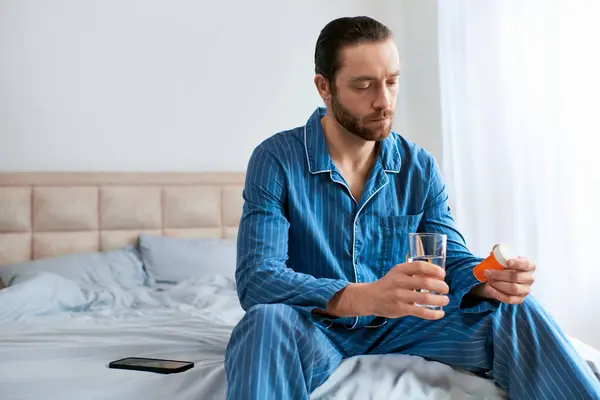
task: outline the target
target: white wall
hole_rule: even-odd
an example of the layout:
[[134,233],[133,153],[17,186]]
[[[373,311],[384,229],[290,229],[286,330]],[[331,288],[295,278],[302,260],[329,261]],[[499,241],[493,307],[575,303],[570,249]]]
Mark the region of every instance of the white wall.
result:
[[395,1],[373,2],[380,6],[372,13],[394,31],[398,41],[402,65],[401,90],[398,101],[399,111],[395,120],[395,128],[407,138],[416,142],[434,154],[440,165],[442,165],[442,143],[439,75],[438,71],[437,14],[437,0],[405,0]]
[[0,10],[0,170],[244,170],[250,153],[256,144],[277,131],[302,124],[320,101],[312,84],[314,44],[321,28],[329,20],[342,15],[368,13],[365,1],[307,1],[301,2],[263,1],[209,2],[144,0],[82,2],[75,0],[32,1],[8,0]]
[[321,28],[330,20],[339,16],[366,14],[379,18],[395,31],[405,65],[395,129],[430,149],[439,157],[439,110],[435,109],[437,90],[435,27],[432,15],[436,1],[410,0],[402,4],[392,0],[376,2],[354,0],[289,2],[280,0],[211,2],[148,0],[115,0],[88,2],[73,0],[4,0],[0,12],[0,170],[123,170],[138,171],[151,170],[244,171],[251,150],[263,139],[278,131],[303,124],[313,109],[321,103],[312,83],[314,44]]

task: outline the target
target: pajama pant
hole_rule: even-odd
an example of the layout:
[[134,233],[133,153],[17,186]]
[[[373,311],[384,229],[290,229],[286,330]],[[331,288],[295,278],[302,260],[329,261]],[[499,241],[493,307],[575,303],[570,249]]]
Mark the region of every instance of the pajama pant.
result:
[[511,399],[593,399],[600,400],[600,384],[586,363],[579,356],[555,322],[531,295],[520,305],[501,304],[497,310],[483,313],[465,313],[458,310],[457,300],[450,295],[451,302],[445,309],[446,315],[440,320],[430,321],[412,317],[391,319],[381,327],[349,330],[342,326],[314,322],[291,306],[280,304],[257,305],[250,308],[234,330],[227,348],[225,363],[228,389],[227,400],[308,399],[311,392],[324,383],[344,358],[358,355],[399,353],[419,356],[478,373],[488,373],[508,394]]

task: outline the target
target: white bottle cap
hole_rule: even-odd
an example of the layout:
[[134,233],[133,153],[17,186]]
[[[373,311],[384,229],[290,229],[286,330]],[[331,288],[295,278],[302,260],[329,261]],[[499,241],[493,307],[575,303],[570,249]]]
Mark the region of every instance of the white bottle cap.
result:
[[509,260],[514,259],[518,257],[514,251],[508,246],[504,244],[500,244],[493,247],[493,254],[498,263],[505,267],[506,267]]

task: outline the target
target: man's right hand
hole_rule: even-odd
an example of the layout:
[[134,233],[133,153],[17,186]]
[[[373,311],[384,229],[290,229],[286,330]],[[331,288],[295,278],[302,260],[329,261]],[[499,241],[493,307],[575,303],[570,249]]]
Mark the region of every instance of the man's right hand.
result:
[[[444,282],[445,270],[433,264],[420,261],[396,265],[382,278],[372,283],[351,283],[334,295],[328,304],[326,310],[314,310],[318,313],[338,317],[346,317],[375,315],[390,318],[397,318],[407,316],[412,316],[432,320],[440,319],[444,316],[444,312],[440,310],[433,310],[415,304],[422,304],[444,306],[449,303],[449,299],[446,295],[450,287]],[[424,292],[417,292],[420,288],[439,293],[440,295]]]
[[[450,291],[448,285],[444,282],[445,272],[442,268],[430,263],[420,261],[396,265],[382,278],[363,287],[366,302],[368,302],[370,310],[369,314],[390,318],[395,318],[407,316],[413,316],[430,320],[437,320],[444,316],[443,310],[432,310],[426,307],[419,306],[415,304],[423,304],[437,306],[446,306],[449,302],[449,297],[444,295]],[[426,292],[418,292],[419,288],[433,292],[441,293],[439,295]]]

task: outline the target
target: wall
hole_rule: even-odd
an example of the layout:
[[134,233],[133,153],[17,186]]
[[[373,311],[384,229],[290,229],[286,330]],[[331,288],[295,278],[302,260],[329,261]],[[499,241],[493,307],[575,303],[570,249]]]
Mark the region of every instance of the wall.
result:
[[244,170],[250,153],[258,142],[277,131],[303,124],[315,107],[321,104],[312,83],[314,43],[322,26],[329,20],[342,15],[369,13],[365,1],[329,1],[283,2],[276,0],[256,2],[220,2],[168,1],[161,0],[84,2],[74,0],[34,1],[10,0],[4,2],[0,16],[0,170]]
[[338,16],[366,14],[379,18],[395,30],[405,65],[395,129],[440,155],[439,113],[436,107],[436,64],[434,1],[374,2],[356,0],[285,2],[277,0],[250,2],[210,2],[145,0],[82,2],[71,0],[37,1],[5,0],[0,11],[0,170],[132,170],[166,170],[243,171],[254,145],[275,132],[302,124],[320,101],[312,84],[314,43],[323,24]]
[[437,0],[404,0],[400,2],[387,1],[379,3],[380,7],[375,13],[381,15],[381,20],[390,26],[398,38],[398,45],[402,62],[401,91],[399,98],[399,111],[395,123],[395,127],[408,138],[416,142],[434,154],[440,165],[442,165],[442,143],[439,75],[438,71],[437,14]]

